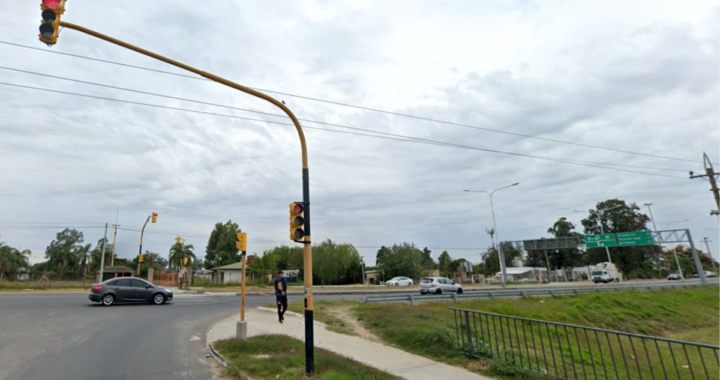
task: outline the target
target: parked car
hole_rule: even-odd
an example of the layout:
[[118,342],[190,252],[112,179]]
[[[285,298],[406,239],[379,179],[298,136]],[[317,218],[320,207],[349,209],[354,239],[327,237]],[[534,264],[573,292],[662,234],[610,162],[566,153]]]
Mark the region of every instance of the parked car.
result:
[[409,286],[414,285],[414,284],[413,280],[407,277],[395,277],[385,283],[388,286]]
[[434,294],[453,293],[462,294],[463,292],[462,286],[449,279],[441,277],[428,277],[422,279],[420,283],[420,293],[424,295],[425,294]]
[[682,277],[677,273],[673,273],[673,274],[668,275],[667,280],[673,281],[671,280],[682,280]]
[[173,290],[154,285],[142,279],[130,277],[123,277],[121,278],[115,278],[92,286],[91,292],[88,296],[89,300],[93,302],[99,302],[106,306],[110,306],[117,302],[150,302],[157,305],[160,305],[173,299]]

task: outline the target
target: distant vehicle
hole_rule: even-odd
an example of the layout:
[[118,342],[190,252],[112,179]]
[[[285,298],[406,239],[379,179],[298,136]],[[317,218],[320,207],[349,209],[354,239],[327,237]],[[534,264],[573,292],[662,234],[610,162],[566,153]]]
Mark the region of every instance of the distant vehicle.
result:
[[673,274],[668,275],[667,280],[673,281],[671,280],[682,280],[682,277],[677,273],[673,273]]
[[407,277],[395,277],[385,283],[388,286],[409,286],[414,285],[414,284],[413,280]]
[[619,282],[619,278],[616,271],[612,269],[604,269],[600,270],[591,270],[591,277],[592,281],[596,284],[600,282],[606,283],[613,282]]
[[424,295],[425,294],[434,294],[453,293],[462,294],[463,292],[462,286],[449,279],[440,277],[426,277],[421,280],[420,285],[420,293]]
[[157,286],[138,278],[126,277],[115,278],[92,286],[91,292],[88,296],[89,300],[93,302],[99,302],[106,306],[110,306],[117,302],[148,302],[159,305],[171,300],[173,296],[172,290]]
[[716,274],[712,272],[706,271],[704,273],[706,278],[707,277],[717,277],[717,274]]

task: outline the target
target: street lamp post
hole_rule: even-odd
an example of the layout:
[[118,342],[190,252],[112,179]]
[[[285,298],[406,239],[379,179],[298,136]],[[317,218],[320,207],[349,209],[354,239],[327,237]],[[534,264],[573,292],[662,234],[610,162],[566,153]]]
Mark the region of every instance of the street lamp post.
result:
[[[595,210],[598,215],[598,222],[600,227],[601,233],[601,234],[605,234],[603,225],[602,220],[602,216],[604,212],[619,208],[623,206],[624,205],[618,205],[610,208],[602,209],[596,208],[596,210]],[[609,249],[606,245],[604,248],[605,248],[606,253],[609,264],[613,265]],[[578,212],[582,212],[584,211],[574,210],[572,211]]]
[[500,243],[495,214],[494,209],[493,194],[498,191],[519,185],[519,182],[513,184],[490,191],[490,192],[482,190],[482,191],[464,189],[465,192],[471,192],[484,193],[489,195],[491,206],[491,210],[493,219],[493,223],[495,234],[495,242],[493,242],[499,255],[501,271],[501,281],[502,287],[506,287],[506,270],[504,253],[502,247]]
[[140,258],[142,255],[142,246],[143,242],[144,230],[148,222],[152,217],[152,223],[155,223],[158,214],[156,212],[152,212],[152,214],[148,216],[142,228],[141,232],[139,248],[138,262],[137,273],[138,277],[140,274]]
[[[660,241],[661,236],[658,233],[658,231],[655,219],[653,215],[651,207],[654,204],[650,203],[643,204],[647,207],[653,224],[653,227],[656,238],[658,239],[658,243],[662,243]],[[665,269],[667,270],[668,265],[666,255],[664,250],[660,247],[661,252],[663,256],[663,261]]]

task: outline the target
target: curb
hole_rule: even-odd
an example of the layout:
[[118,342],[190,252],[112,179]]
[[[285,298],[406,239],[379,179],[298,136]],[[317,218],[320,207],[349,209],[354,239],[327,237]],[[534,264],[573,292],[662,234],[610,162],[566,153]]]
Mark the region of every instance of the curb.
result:
[[[264,312],[273,313],[273,314],[277,313],[277,310],[275,309],[263,307],[257,307],[256,310],[262,311]],[[303,316],[297,313],[289,311],[286,311],[285,314],[287,314],[299,317],[303,317]]]
[[213,348],[212,343],[208,343],[208,347],[211,354],[215,359],[217,361],[222,365],[227,368],[228,364],[217,351]]

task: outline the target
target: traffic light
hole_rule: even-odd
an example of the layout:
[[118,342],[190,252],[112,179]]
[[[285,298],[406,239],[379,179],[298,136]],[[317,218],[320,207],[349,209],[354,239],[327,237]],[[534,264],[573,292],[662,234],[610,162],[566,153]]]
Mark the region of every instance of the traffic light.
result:
[[178,237],[176,237],[176,244],[180,244],[181,243],[181,239],[178,235]]
[[236,246],[238,250],[243,252],[247,250],[247,233],[242,232],[238,232],[236,235]]
[[60,25],[60,16],[64,13],[66,0],[44,0],[41,4],[42,14],[41,12],[42,20],[39,30],[40,32],[39,37],[40,41],[44,42],[49,46],[56,44]]
[[189,259],[190,258],[186,257],[184,258],[183,259],[183,266],[187,266],[187,264]]
[[305,235],[304,229],[304,219],[303,215],[304,211],[304,206],[302,202],[294,202],[289,205],[290,210],[290,239],[294,241],[298,241],[302,240]]
[[141,263],[144,261],[143,254],[139,254],[138,259],[140,264]]
[[152,212],[151,217],[151,223],[156,223],[157,221],[158,213],[156,212]]

